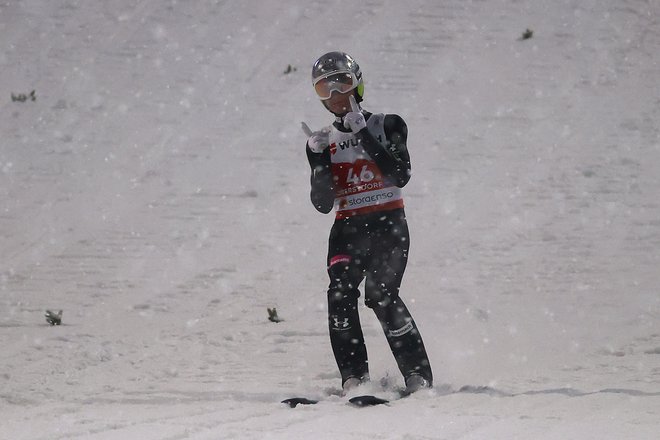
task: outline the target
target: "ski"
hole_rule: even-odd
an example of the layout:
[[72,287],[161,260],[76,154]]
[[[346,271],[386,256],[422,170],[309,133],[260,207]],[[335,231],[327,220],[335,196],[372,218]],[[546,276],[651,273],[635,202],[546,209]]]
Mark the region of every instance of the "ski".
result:
[[[363,407],[380,405],[389,403],[391,401],[372,395],[361,395],[353,397],[348,400],[348,404],[357,407]],[[281,403],[285,404],[292,408],[295,408],[299,405],[313,405],[319,403],[319,400],[314,400],[303,397],[293,397],[281,401]]]
[[[435,388],[435,392],[441,395],[460,394],[483,394],[504,397],[511,397],[517,395],[512,393],[496,389],[489,386],[477,385],[465,385],[457,389],[447,385]],[[368,394],[356,396],[348,399],[347,404],[356,407],[364,407],[381,405],[385,405],[409,396],[413,393],[404,389],[399,388],[389,392],[395,394],[390,400]],[[293,409],[299,405],[313,405],[318,403],[322,400],[314,400],[303,397],[293,397],[280,402],[286,404]],[[531,393],[522,393],[526,395]]]
[[316,404],[320,401],[316,400],[312,400],[302,397],[292,397],[294,398],[289,398],[282,401],[281,402],[281,403],[289,405],[289,407],[294,408],[299,405],[311,405]]
[[[393,401],[399,400],[412,394],[404,390],[400,390],[395,393],[395,397],[390,400],[372,395],[361,395],[349,398],[347,403],[355,407],[364,407],[382,405],[386,405]],[[292,397],[280,402],[287,405],[291,408],[295,408],[299,405],[311,405],[318,404],[321,400],[315,400],[302,397]]]
[[361,396],[357,396],[349,399],[349,403],[354,406],[359,407],[373,406],[385,404],[389,404],[389,400],[384,399],[371,395],[365,395]]

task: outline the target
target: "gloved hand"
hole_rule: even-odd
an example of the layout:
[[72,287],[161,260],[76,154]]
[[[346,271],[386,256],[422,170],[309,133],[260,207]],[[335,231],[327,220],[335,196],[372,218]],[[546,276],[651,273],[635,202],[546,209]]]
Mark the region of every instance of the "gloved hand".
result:
[[306,123],[304,122],[301,123],[303,132],[309,137],[307,143],[311,151],[315,153],[321,153],[328,147],[329,141],[329,130],[325,128],[318,131],[312,131]]
[[357,133],[361,130],[366,127],[366,121],[363,114],[354,97],[355,96],[350,95],[349,100],[351,107],[351,112],[347,113],[344,117],[344,127],[351,130],[353,133]]

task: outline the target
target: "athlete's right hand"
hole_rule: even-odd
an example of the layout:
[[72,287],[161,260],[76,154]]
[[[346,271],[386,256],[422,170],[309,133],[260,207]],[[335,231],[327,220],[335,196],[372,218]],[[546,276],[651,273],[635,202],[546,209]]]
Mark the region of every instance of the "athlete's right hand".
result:
[[308,136],[307,144],[312,152],[317,153],[321,153],[328,147],[329,141],[329,130],[325,129],[322,129],[318,131],[312,131],[306,123],[303,122],[301,123],[303,132]]

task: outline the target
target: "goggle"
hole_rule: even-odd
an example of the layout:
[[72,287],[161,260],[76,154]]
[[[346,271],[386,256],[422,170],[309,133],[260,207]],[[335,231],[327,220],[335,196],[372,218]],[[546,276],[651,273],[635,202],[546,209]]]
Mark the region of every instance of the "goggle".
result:
[[359,85],[359,80],[355,74],[355,73],[347,71],[340,72],[332,72],[322,76],[314,81],[314,87],[317,94],[321,100],[330,99],[332,92],[336,91],[340,93],[345,93],[355,88]]

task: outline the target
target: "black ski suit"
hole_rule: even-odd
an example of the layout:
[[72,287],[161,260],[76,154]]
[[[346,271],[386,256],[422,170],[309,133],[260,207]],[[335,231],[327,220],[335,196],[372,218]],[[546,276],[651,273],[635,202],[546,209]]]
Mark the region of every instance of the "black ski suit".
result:
[[[408,127],[399,115],[374,115],[363,111],[368,127],[359,131],[350,142],[333,143],[321,153],[313,153],[307,145],[306,151],[311,170],[311,200],[317,210],[328,214],[333,208],[337,208],[337,217],[330,232],[327,265],[330,281],[328,289],[328,320],[331,344],[343,383],[350,378],[369,380],[367,353],[358,312],[359,286],[364,279],[365,304],[374,311],[381,325],[399,368],[405,379],[418,373],[432,384],[432,372],[421,336],[409,311],[398,294],[407,262],[410,239],[402,199],[388,203],[387,198],[406,185],[410,177],[410,160],[406,145]],[[357,197],[341,187],[341,180],[347,175],[347,180],[356,179],[357,171],[342,174],[341,164],[333,163],[332,155],[349,148],[361,148],[361,164],[368,160],[370,169],[362,168],[366,177],[377,175],[393,189],[374,193],[363,192]],[[348,132],[338,120],[333,125],[335,132],[346,137]],[[381,131],[369,128],[371,117],[378,125],[377,117],[381,118]],[[361,203],[371,203],[370,207],[351,210],[349,204],[359,207]],[[358,185],[352,190],[361,191],[366,187]]]

